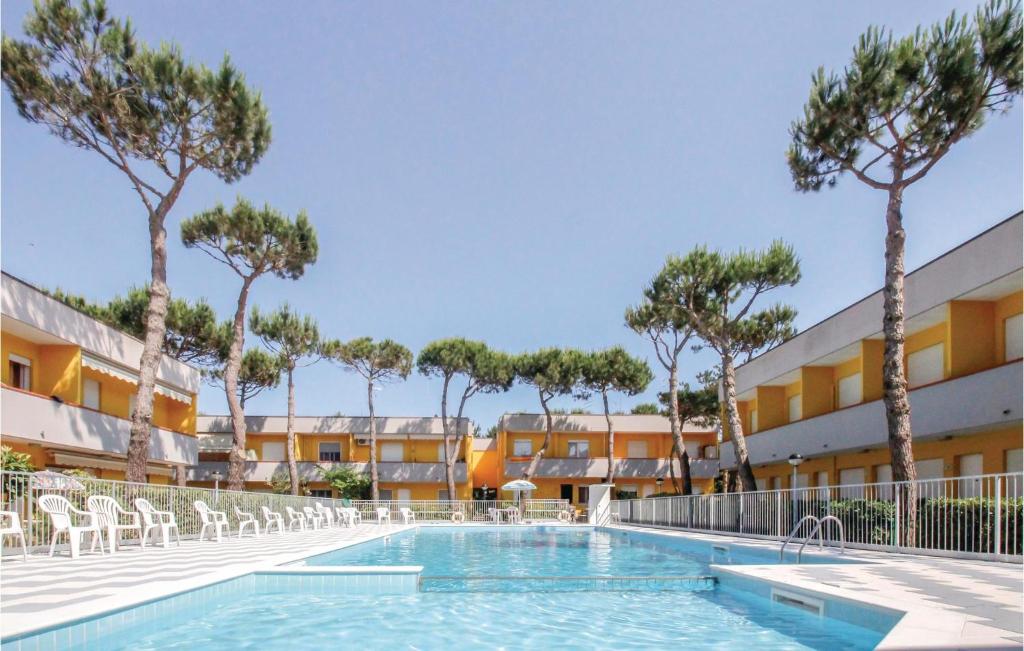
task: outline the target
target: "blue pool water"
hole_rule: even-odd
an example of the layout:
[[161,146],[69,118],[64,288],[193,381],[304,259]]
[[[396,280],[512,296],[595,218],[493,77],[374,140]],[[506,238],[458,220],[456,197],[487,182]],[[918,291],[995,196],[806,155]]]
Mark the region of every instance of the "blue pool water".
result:
[[[847,606],[835,610],[844,620],[820,616],[771,601],[734,581],[697,585],[690,589],[611,589],[606,586],[569,593],[528,581],[530,590],[506,591],[500,585],[519,582],[520,578],[493,581],[482,588],[469,579],[447,591],[399,590],[397,594],[373,587],[373,577],[360,589],[338,589],[328,576],[254,575],[248,576],[51,632],[61,649],[425,649],[639,649],[667,647],[701,649],[872,649],[896,620],[876,613],[854,612]],[[579,582],[575,577],[688,576],[708,573],[710,546],[689,542],[671,542],[662,537],[576,528],[507,528],[499,529],[422,528],[308,559],[305,565],[424,565],[424,577],[564,577],[553,584]],[[730,549],[732,562],[772,562],[755,551]],[[3,641],[5,649],[50,648],[30,639]]]

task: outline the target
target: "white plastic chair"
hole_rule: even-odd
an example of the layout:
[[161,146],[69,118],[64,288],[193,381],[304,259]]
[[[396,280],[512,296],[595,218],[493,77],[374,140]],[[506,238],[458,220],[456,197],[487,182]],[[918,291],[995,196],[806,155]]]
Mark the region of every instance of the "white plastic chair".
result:
[[305,514],[296,511],[292,506],[286,507],[286,512],[289,517],[288,530],[291,531],[294,525],[298,525],[298,529],[305,532],[306,526],[306,521]]
[[377,524],[391,524],[391,519],[390,510],[386,507],[376,507],[377,519]]
[[403,523],[407,525],[410,524],[414,524],[416,521],[416,517],[414,512],[410,508],[402,507],[400,510],[401,517],[403,518]]
[[[24,534],[18,513],[11,511],[0,511],[0,546],[2,546],[4,536],[11,535],[19,539],[23,553],[23,560],[27,562],[27,548]],[[3,521],[10,518],[10,525],[6,525]]]
[[334,514],[332,510],[319,503],[315,505],[315,510],[319,513],[323,520],[325,527],[329,528],[334,526]]
[[339,526],[354,526],[354,521],[347,509],[339,506],[334,508]]
[[354,507],[344,507],[350,515],[353,523],[353,525],[362,523],[361,513],[358,508]]
[[305,506],[307,507],[303,507],[303,511],[306,517],[307,521],[311,523],[313,530],[323,527],[323,517],[313,509],[313,507]]
[[254,537],[260,537],[260,526],[255,516],[251,513],[242,511],[235,505],[233,508],[239,523],[238,530],[238,537],[240,540],[246,527],[252,526],[254,531]]
[[[87,497],[87,509],[98,515],[100,529],[106,531],[110,554],[115,553],[118,545],[121,531],[138,531],[141,546],[142,530],[139,513],[125,511],[113,497],[100,495],[95,495]],[[122,522],[123,517],[127,517],[127,522]]]
[[492,521],[496,524],[501,524],[501,510],[492,507],[487,509],[490,517]]
[[[97,514],[77,509],[63,496],[51,494],[39,496],[37,503],[40,509],[49,515],[53,529],[53,533],[49,552],[49,556],[53,556],[57,540],[60,534],[66,533],[69,539],[71,558],[78,558],[80,552],[82,535],[86,533],[92,533],[92,543],[89,551],[94,551],[99,542],[101,554],[105,554],[102,544],[102,537]],[[86,520],[86,524],[76,524],[76,520]]]
[[222,538],[222,530],[227,530],[228,524],[226,513],[219,511],[213,511],[203,500],[194,500],[194,506],[199,513],[201,518],[202,524],[199,537],[199,541],[203,540],[207,529],[212,527],[215,532],[215,538],[217,542],[221,542]]
[[262,505],[261,510],[265,521],[264,526],[265,532],[269,534],[274,526],[276,526],[280,535],[285,533],[283,517],[280,513],[271,511],[268,506]]
[[176,542],[180,546],[180,534],[174,513],[169,511],[160,511],[155,509],[149,501],[143,498],[135,498],[134,503],[142,518],[143,530],[141,538],[141,543],[144,548],[150,533],[158,529],[161,535],[163,548],[170,548],[170,531],[174,531]]
[[506,516],[508,520],[511,524],[521,523],[522,519],[520,514],[518,508],[514,506],[510,506],[505,509]]

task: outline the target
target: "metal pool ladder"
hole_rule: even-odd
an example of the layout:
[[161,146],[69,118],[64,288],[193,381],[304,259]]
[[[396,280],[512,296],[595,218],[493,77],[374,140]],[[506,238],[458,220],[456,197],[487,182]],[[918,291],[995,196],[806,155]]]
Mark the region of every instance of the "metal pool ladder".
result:
[[784,552],[787,544],[792,541],[805,522],[810,521],[814,523],[811,531],[801,544],[798,550],[797,563],[801,563],[802,553],[807,544],[812,540],[816,533],[818,537],[819,549],[823,549],[823,540],[821,530],[824,523],[831,520],[837,524],[839,531],[839,535],[840,549],[841,553],[845,553],[845,536],[843,524],[836,516],[828,515],[823,518],[819,518],[813,515],[806,515],[795,525],[783,543],[780,549],[780,562],[784,561]]

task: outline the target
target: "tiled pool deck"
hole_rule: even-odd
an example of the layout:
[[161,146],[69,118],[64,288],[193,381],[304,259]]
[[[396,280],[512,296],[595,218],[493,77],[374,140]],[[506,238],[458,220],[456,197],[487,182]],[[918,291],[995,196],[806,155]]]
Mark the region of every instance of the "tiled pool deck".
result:
[[[6,557],[0,565],[0,634],[6,636],[57,624],[206,585],[407,529],[399,524],[388,527],[366,524],[356,527],[226,539],[221,543],[184,541],[180,547],[123,550],[114,555],[85,554],[80,558],[33,556],[26,564],[19,557]],[[1024,611],[1022,605],[1022,566],[1016,565],[858,551],[849,551],[848,556],[867,561],[861,564],[749,565],[714,566],[717,573],[789,586],[832,598],[865,602],[909,613],[883,644],[886,648],[1020,648],[1024,640]],[[777,542],[634,528],[639,531],[725,543],[734,542],[778,550]]]

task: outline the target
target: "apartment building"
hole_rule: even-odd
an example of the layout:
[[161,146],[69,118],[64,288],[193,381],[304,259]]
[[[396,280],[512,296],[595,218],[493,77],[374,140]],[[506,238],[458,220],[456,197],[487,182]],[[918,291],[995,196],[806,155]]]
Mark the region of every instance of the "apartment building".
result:
[[[105,479],[123,479],[130,431],[130,417],[137,389],[142,342],[62,303],[16,277],[3,272],[0,302],[0,354],[2,361],[0,396],[0,432],[5,446],[30,454],[36,468],[79,468]],[[200,371],[164,355],[158,367],[147,479],[154,483],[168,483],[176,471],[197,463],[196,398],[200,382]]]
[[[1022,470],[1022,217],[1019,213],[906,275],[906,356],[904,361],[909,385],[914,454],[919,478],[929,479]],[[882,291],[877,291],[736,369],[737,395],[750,458],[760,488],[789,487],[791,470],[785,459],[799,453],[808,460],[800,466],[796,481],[798,487],[867,483],[891,480],[885,411],[882,399]],[[723,467],[735,467],[733,444],[726,426],[721,452]]]
[[[378,417],[376,421],[377,437],[376,453],[381,499],[428,500],[449,499],[445,476],[442,419],[433,417]],[[324,416],[320,417],[295,417],[295,452],[300,478],[307,483],[312,496],[333,497],[332,488],[323,479],[318,468],[345,465],[359,472],[369,473],[369,417]],[[245,481],[246,491],[269,491],[275,475],[283,479],[288,477],[286,458],[287,420],[286,416],[246,416],[246,453]],[[232,427],[230,416],[199,416],[198,421],[200,464],[190,472],[190,485],[212,486],[215,471],[226,479],[228,454],[232,444]],[[465,435],[454,467],[457,493],[452,499],[470,499],[472,494],[473,439],[469,435],[471,422],[463,418],[457,425]]]
[[[554,430],[551,445],[540,462],[531,480],[539,489],[530,495],[538,499],[568,499],[579,505],[587,505],[589,485],[603,482],[607,475],[609,461],[606,420],[603,414],[554,415]],[[681,477],[678,461],[670,459],[673,442],[668,418],[655,415],[621,415],[613,415],[616,494],[621,497],[650,495],[662,491],[671,491],[671,474]],[[502,483],[519,478],[543,443],[545,435],[545,418],[543,414],[506,414],[501,417],[496,445],[501,458]],[[714,428],[700,427],[688,421],[683,428],[684,444],[690,459],[690,469],[694,493],[713,493],[714,479],[718,475],[717,432]]]

